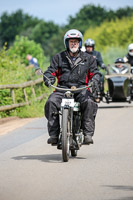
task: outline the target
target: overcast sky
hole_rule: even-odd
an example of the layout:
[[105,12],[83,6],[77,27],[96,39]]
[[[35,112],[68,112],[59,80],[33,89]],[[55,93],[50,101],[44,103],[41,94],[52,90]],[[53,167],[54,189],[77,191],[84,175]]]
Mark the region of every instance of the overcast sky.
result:
[[62,25],[67,23],[68,16],[75,16],[75,15],[83,6],[88,4],[91,3],[95,5],[99,5],[108,9],[112,9],[115,10],[121,7],[129,6],[133,7],[133,0],[64,0],[66,1],[62,0],[0,0],[0,17],[4,11],[7,11],[10,15],[10,13],[14,12],[19,9],[22,9],[24,13],[28,13],[28,14],[38,18],[40,19],[44,19],[46,21],[52,21],[57,24]]

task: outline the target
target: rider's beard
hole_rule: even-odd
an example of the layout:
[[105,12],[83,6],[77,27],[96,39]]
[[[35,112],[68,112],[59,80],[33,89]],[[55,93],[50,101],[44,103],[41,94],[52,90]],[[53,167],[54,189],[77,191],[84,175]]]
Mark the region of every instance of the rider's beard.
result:
[[79,47],[77,47],[71,46],[70,50],[72,53],[76,53],[78,51]]

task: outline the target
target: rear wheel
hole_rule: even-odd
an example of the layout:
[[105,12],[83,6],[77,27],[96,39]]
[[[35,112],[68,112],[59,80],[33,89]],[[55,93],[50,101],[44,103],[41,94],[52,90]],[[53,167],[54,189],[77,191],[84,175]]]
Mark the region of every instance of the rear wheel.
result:
[[70,125],[69,114],[69,110],[67,109],[63,109],[62,116],[62,157],[64,162],[68,162],[69,158],[70,148],[70,140],[69,142],[70,134]]

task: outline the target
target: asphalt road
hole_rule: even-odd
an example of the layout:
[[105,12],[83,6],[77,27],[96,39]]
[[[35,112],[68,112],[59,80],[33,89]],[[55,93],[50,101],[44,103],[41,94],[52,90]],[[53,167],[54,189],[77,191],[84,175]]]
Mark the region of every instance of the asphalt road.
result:
[[47,133],[46,120],[43,118],[36,119],[22,127],[16,129],[8,134],[0,135],[0,200],[79,200],[133,200],[133,104],[100,104],[96,120],[96,128],[94,138],[94,145],[82,146],[76,158],[71,157],[68,163],[62,163],[61,151],[46,143],[48,137]]

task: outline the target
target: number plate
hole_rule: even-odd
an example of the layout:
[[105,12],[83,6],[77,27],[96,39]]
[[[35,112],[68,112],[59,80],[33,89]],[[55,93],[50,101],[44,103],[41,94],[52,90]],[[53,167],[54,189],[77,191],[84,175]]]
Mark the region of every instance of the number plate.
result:
[[62,99],[62,100],[61,106],[64,107],[62,106],[67,106],[74,107],[74,99]]

